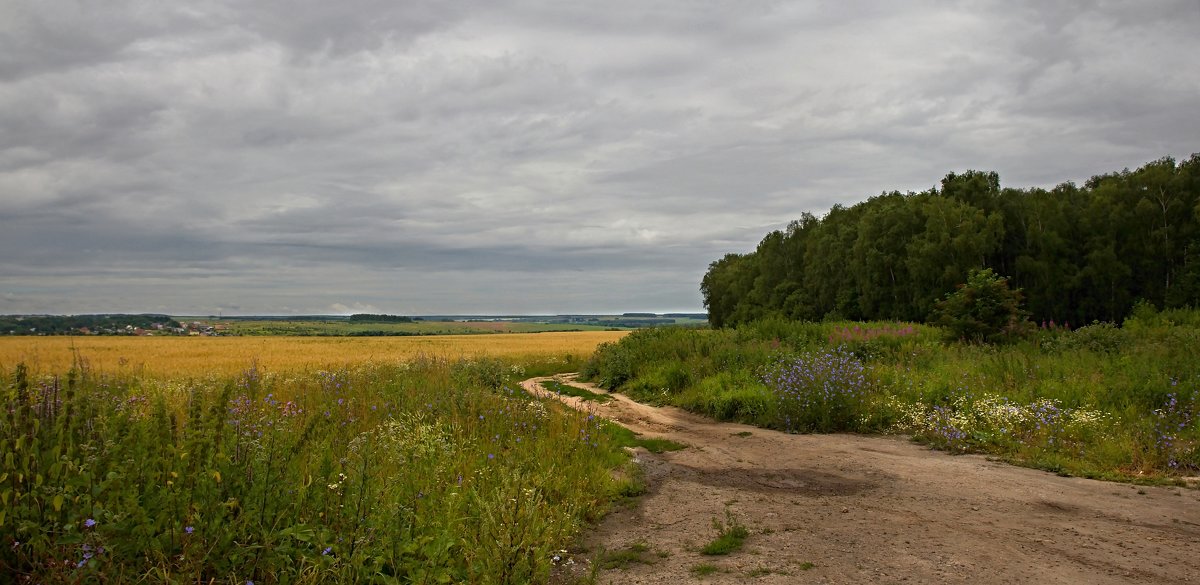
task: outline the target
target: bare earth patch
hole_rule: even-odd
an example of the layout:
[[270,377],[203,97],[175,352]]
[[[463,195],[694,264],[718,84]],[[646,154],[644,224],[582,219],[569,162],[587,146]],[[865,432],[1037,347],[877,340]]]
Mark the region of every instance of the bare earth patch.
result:
[[[564,402],[618,422],[643,436],[665,438],[688,445],[687,449],[657,455],[638,449],[649,491],[632,506],[614,511],[584,539],[584,550],[556,579],[565,582],[585,573],[598,550],[619,551],[635,544],[652,552],[646,561],[600,572],[599,583],[661,584],[695,583],[1200,583],[1200,491],[1171,487],[1146,487],[1059,476],[991,461],[981,456],[945,454],[896,437],[844,435],[794,435],[731,423],[720,423],[671,407],[650,407],[613,394],[615,400],[602,404],[565,397]],[[728,509],[751,533],[740,552],[721,557],[702,556],[698,550],[716,536],[713,519],[724,519]],[[528,391],[544,393],[539,378],[521,383]],[[602,394],[602,389],[559,376],[555,378]]]

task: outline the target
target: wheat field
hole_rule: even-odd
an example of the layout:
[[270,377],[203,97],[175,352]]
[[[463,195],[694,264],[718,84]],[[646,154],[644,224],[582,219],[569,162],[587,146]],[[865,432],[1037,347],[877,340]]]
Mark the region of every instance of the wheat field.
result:
[[10,371],[19,363],[24,363],[35,373],[63,372],[71,367],[76,355],[94,372],[123,373],[158,376],[227,374],[244,370],[253,364],[270,371],[315,369],[369,363],[391,363],[410,360],[421,355],[453,359],[484,356],[514,358],[529,356],[587,356],[601,343],[615,341],[626,335],[628,331],[586,331],[521,334],[415,336],[411,337],[140,337],[86,336],[0,337],[0,371]]

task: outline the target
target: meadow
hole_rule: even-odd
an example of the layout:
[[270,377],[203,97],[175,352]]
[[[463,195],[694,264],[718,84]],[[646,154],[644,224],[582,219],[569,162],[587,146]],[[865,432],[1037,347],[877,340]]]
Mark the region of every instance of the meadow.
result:
[[1071,331],[1048,322],[1017,344],[983,345],[947,341],[945,332],[935,327],[906,323],[816,323],[764,320],[730,329],[706,330],[663,329],[636,331],[618,342],[601,346],[585,369],[585,375],[603,386],[653,404],[670,404],[722,420],[733,420],[791,432],[904,433],[941,450],[990,454],[1009,461],[1069,475],[1108,479],[1186,483],[1200,472],[1200,311],[1159,312],[1144,307],[1120,327],[1100,322]]
[[77,358],[83,360],[92,372],[157,377],[232,375],[255,364],[265,371],[311,369],[373,363],[400,363],[420,356],[457,359],[485,356],[517,360],[548,356],[573,363],[587,358],[599,343],[615,341],[628,333],[624,331],[596,331],[592,332],[550,332],[530,334],[394,337],[139,337],[91,336],[0,337],[0,368],[11,369],[20,362],[35,373],[62,373],[71,368]]
[[[573,369],[605,335],[580,334],[426,339],[64,338],[5,339],[1,390],[7,407],[0,415],[0,573],[19,583],[543,583],[581,529],[602,515],[613,500],[640,492],[623,447],[632,443],[625,429],[521,391],[516,383],[528,375]],[[37,356],[35,371],[20,360]],[[14,342],[37,347],[16,351]]]

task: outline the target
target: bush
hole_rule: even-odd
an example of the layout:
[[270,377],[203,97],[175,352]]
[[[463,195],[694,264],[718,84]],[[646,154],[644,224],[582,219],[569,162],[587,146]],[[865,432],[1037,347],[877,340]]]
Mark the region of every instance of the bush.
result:
[[1079,328],[1064,338],[1061,343],[1067,348],[1090,351],[1098,353],[1113,354],[1120,352],[1125,346],[1127,338],[1124,331],[1111,323],[1103,322],[1094,322],[1093,324]]
[[944,299],[938,301],[931,317],[936,324],[945,328],[951,340],[961,340],[979,343],[991,343],[1014,340],[1032,331],[1032,325],[1028,320],[1028,313],[1019,307],[1023,297],[1021,291],[1009,289],[1007,279],[999,276],[989,268],[970,272],[966,283],[959,285],[957,290],[946,295]]

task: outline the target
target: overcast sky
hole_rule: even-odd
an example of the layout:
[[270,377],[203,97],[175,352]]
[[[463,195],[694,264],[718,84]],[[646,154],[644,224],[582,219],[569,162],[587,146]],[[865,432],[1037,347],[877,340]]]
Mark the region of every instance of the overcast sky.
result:
[[728,252],[749,252],[765,234],[800,216],[888,191],[927,190],[950,171],[995,170],[1006,187],[1047,186],[1200,150],[1200,1],[758,2],[708,0],[512,1],[313,0],[135,1],[0,0],[0,314],[114,312],[261,314],[383,312],[398,314],[701,311],[698,285],[709,263]]

